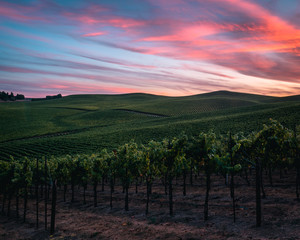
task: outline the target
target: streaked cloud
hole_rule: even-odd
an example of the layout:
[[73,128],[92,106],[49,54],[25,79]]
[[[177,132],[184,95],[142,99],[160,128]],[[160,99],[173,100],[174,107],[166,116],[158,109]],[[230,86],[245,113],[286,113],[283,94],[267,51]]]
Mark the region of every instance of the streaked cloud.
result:
[[[26,2],[12,1],[1,1],[0,10],[1,31],[0,50],[3,56],[0,60],[0,69],[6,80],[14,81],[23,73],[27,82],[26,87],[20,81],[19,92],[32,83],[32,87],[46,86],[44,92],[60,89],[72,89],[72,93],[90,92],[88,82],[95,93],[98,91],[110,93],[122,91],[127,92],[135,91],[171,95],[184,95],[224,89],[237,91],[278,95],[300,94],[300,72],[299,68],[300,56],[300,2],[296,0],[286,0],[284,5],[279,1],[263,0],[213,0],[209,1],[201,0],[190,1],[186,0],[169,0],[159,1],[153,0],[139,1],[135,0],[121,1],[80,1],[74,0],[71,5],[68,1],[30,1]],[[34,85],[38,81],[46,81],[48,84]],[[26,78],[29,74],[33,79]],[[119,91],[112,91],[114,87]],[[51,80],[56,82],[51,85]],[[53,80],[53,76],[59,77]]]
[[105,32],[92,32],[94,33],[89,33],[81,35],[84,37],[91,37],[100,36],[106,34]]

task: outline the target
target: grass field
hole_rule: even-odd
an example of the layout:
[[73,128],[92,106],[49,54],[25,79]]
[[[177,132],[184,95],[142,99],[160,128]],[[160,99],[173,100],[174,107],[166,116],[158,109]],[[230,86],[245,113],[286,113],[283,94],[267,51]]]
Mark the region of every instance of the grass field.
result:
[[29,102],[12,102],[0,103],[0,159],[9,159],[10,155],[19,158],[25,156],[60,155],[96,151],[104,148],[114,148],[132,139],[142,143],[154,139],[160,139],[175,136],[183,132],[194,135],[202,131],[212,130],[223,135],[229,131],[248,133],[255,130],[261,129],[263,123],[267,122],[269,118],[276,119],[286,126],[291,127],[299,122],[300,116],[300,95],[282,98],[222,91],[184,97],[168,97],[145,94],[101,95],[75,95],[53,100]]

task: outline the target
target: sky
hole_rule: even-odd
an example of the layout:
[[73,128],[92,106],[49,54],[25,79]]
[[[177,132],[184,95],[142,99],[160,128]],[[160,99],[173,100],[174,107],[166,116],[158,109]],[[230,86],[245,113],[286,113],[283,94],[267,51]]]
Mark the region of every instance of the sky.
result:
[[284,96],[300,94],[300,0],[97,0],[0,0],[0,91],[5,91],[23,94],[27,97],[41,97],[60,93],[64,96],[74,94],[116,94],[140,92],[171,96],[184,96],[222,90],[278,96]]

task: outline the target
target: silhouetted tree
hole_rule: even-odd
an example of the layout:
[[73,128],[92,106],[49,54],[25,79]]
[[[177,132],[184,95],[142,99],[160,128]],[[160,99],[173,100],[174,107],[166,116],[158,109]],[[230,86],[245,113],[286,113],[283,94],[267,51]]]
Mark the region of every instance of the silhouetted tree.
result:
[[12,91],[10,94],[7,92],[2,91],[1,93],[0,91],[0,99],[4,101],[8,101],[23,100],[25,99],[25,96],[21,94],[17,94],[16,97]]

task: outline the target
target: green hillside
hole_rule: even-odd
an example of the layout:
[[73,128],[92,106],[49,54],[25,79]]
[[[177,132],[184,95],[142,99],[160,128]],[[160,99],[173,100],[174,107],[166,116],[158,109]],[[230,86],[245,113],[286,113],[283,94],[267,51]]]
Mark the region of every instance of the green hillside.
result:
[[113,148],[133,138],[140,142],[146,142],[151,139],[160,139],[164,137],[175,136],[184,131],[189,134],[196,134],[201,131],[207,131],[211,129],[218,133],[225,133],[229,131],[247,133],[261,128],[262,124],[267,122],[269,118],[276,119],[288,127],[298,124],[300,113],[300,96],[280,98],[257,95],[222,91],[184,97],[169,97],[138,93],[134,94],[112,95],[75,95],[53,100],[26,102],[12,102],[0,103],[0,150],[2,159],[8,159],[10,155],[18,158],[26,155],[33,156],[52,154],[57,155],[95,151],[104,147]]

